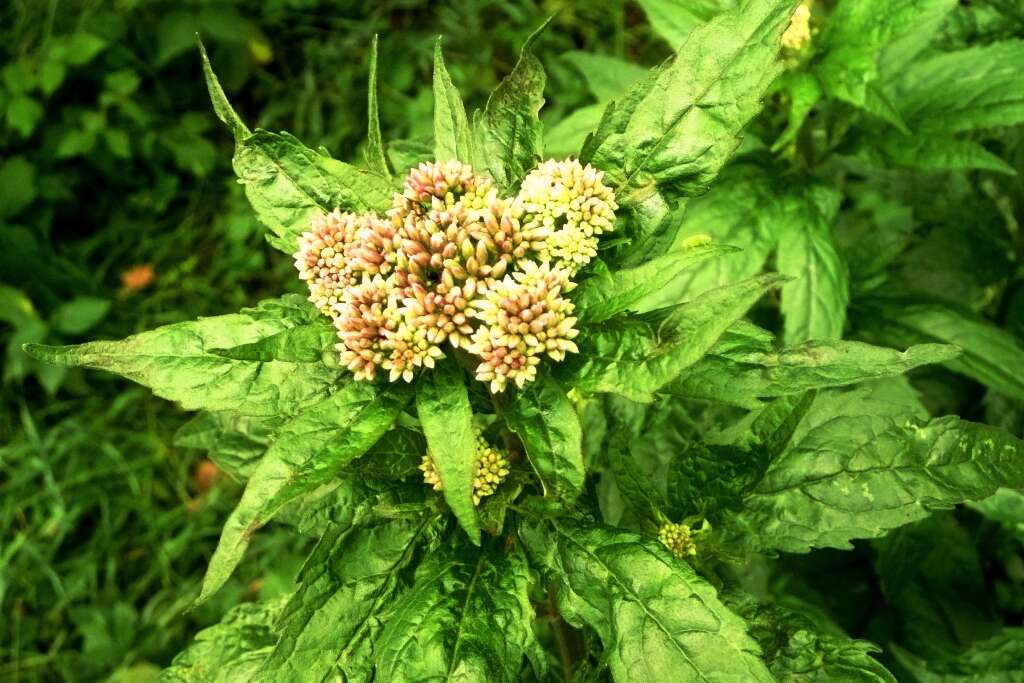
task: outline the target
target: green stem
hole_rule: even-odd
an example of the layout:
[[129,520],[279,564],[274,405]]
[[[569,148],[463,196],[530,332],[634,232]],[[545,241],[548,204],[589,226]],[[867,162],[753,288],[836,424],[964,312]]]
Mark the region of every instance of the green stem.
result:
[[564,682],[571,683],[573,678],[573,659],[570,644],[570,635],[567,630],[567,626],[557,609],[553,587],[548,588],[548,609],[557,646]]

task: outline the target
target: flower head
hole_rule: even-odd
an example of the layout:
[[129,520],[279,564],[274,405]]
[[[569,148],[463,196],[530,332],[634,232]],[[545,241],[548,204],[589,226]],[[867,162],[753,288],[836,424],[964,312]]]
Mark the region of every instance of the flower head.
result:
[[510,379],[519,387],[534,379],[542,354],[559,361],[564,359],[566,351],[578,352],[572,339],[579,333],[575,328],[576,318],[572,317],[573,304],[561,294],[573,287],[568,270],[551,267],[549,263],[538,264],[528,261],[522,264],[523,269],[493,283],[483,297],[472,302],[475,317],[481,324],[472,337],[468,350],[482,360],[476,370],[476,379],[490,383],[491,392],[502,392]]
[[687,524],[666,523],[659,529],[659,540],[674,556],[681,559],[687,556],[696,556],[697,552],[696,546],[693,539],[691,529]]
[[614,230],[616,204],[612,190],[602,182],[603,174],[588,164],[584,166],[576,159],[562,161],[546,160],[527,175],[515,200],[523,228],[528,231],[543,229],[545,233],[544,243],[539,254],[540,260],[550,260],[557,266],[566,268],[574,273],[596,256],[598,240],[601,234]]
[[781,41],[782,47],[792,52],[796,52],[802,49],[811,39],[811,31],[810,24],[811,12],[807,2],[798,6],[792,16],[789,24],[782,36]]
[[469,209],[482,208],[489,196],[496,196],[496,191],[489,179],[478,177],[470,166],[455,160],[441,162],[423,162],[408,173],[402,193],[396,194],[392,211],[403,215],[411,213],[423,214],[433,209],[449,208],[460,202]]
[[[480,429],[474,428],[476,440],[475,465],[475,470],[473,482],[473,500],[475,505],[479,505],[482,498],[494,494],[499,486],[507,477],[510,472],[509,462],[503,453],[489,444],[484,437]],[[424,482],[432,487],[436,491],[443,491],[443,486],[429,451],[422,459],[419,469],[423,472]]]

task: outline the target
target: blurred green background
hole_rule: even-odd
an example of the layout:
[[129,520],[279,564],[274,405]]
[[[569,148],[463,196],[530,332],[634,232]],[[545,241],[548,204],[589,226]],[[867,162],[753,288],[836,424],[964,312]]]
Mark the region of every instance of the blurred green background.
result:
[[232,604],[285,591],[305,549],[287,531],[262,533],[228,589],[197,611],[188,610],[225,518],[241,490],[196,451],[174,446],[174,432],[188,416],[150,393],[113,376],[42,366],[20,352],[23,342],[63,343],[121,337],[167,323],[235,310],[263,298],[301,289],[288,260],[269,250],[231,170],[232,138],[212,114],[201,76],[195,38],[201,34],[222,82],[237,109],[252,126],[291,131],[311,147],[324,145],[338,158],[357,159],[365,132],[367,52],[373,34],[380,33],[381,117],[386,141],[430,135],[432,124],[431,67],[433,38],[442,33],[450,72],[472,109],[512,67],[523,39],[551,13],[558,14],[536,48],[549,73],[546,116],[550,123],[594,100],[572,53],[583,49],[652,65],[670,53],[667,45],[652,32],[639,5],[625,2],[490,0],[349,2],[336,0],[4,0],[0,7],[0,346],[3,351],[0,414],[0,681],[150,680],[202,627],[216,622]]

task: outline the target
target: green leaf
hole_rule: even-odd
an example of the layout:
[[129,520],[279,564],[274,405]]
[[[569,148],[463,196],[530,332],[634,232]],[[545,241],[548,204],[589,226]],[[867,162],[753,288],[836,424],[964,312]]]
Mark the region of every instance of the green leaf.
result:
[[848,273],[832,237],[832,226],[841,198],[839,192],[824,186],[815,186],[800,194],[793,194],[785,198],[780,209],[786,221],[780,225],[776,264],[778,271],[795,279],[783,286],[781,310],[785,318],[784,338],[788,344],[815,339],[837,339],[842,336],[849,293]]
[[926,517],[930,511],[989,496],[1002,486],[1024,488],[1024,442],[999,429],[950,417],[921,420],[905,407],[869,398],[867,388],[841,394],[822,395],[804,420],[787,451],[773,461],[763,479],[744,503],[744,509],[730,523],[729,535],[755,548],[799,552],[821,547],[850,548],[850,539],[878,537],[897,527]]
[[691,195],[702,193],[739,144],[743,127],[762,108],[760,99],[782,67],[779,61],[780,38],[796,3],[789,0],[746,0],[731,12],[720,15],[693,30],[671,65],[657,72],[652,83],[644,79],[625,99],[630,100],[628,116],[606,116],[592,159],[615,188],[622,206],[639,206],[660,187],[670,189],[674,194]]
[[272,246],[289,254],[295,252],[299,236],[306,230],[315,215],[337,209],[354,212],[381,211],[390,206],[392,191],[389,182],[382,176],[362,170],[309,149],[288,133],[275,134],[260,129],[237,144],[234,165],[236,174],[245,186],[246,194],[258,217],[270,230],[273,235],[268,238]]
[[215,114],[233,133],[236,143],[239,143],[250,135],[250,131],[230,104],[211,66],[205,47],[202,42],[198,41],[204,76]]
[[727,10],[733,10],[740,4],[735,0],[638,0],[643,9],[652,28],[660,36],[676,51],[683,45],[690,33],[694,28]]
[[230,610],[218,624],[200,631],[191,645],[175,657],[170,666],[162,671],[159,679],[161,683],[227,683],[240,680],[252,680],[260,665],[274,646],[278,636],[271,626],[283,608],[286,598],[281,598],[269,602],[255,603],[243,603]]
[[400,576],[413,559],[415,550],[432,519],[402,517],[395,519],[378,518],[360,522],[353,528],[351,519],[345,523],[330,525],[307,560],[299,576],[299,588],[281,613],[277,624],[281,637],[254,680],[270,682],[291,680],[316,681],[327,680],[340,673],[347,681],[369,681],[372,674],[372,643],[382,629],[381,617],[401,583]]
[[93,60],[108,44],[105,40],[93,34],[79,31],[61,39],[51,49],[51,54],[58,56],[69,64],[76,66],[82,66]]
[[587,138],[598,126],[602,118],[603,106],[596,104],[580,108],[554,125],[545,128],[544,135],[544,146],[545,154],[550,158],[562,158],[578,156]]
[[880,138],[874,137],[867,142],[864,152],[868,159],[883,167],[894,166],[932,171],[957,170],[986,170],[1015,176],[1016,171],[1012,166],[985,148],[980,142],[939,134],[931,134],[914,137],[888,134]]
[[239,313],[169,325],[119,341],[100,341],[61,347],[28,344],[24,350],[38,360],[66,367],[85,367],[113,372],[152,389],[157,396],[178,402],[184,409],[231,410],[248,415],[290,414],[300,407],[324,397],[340,372],[321,363],[294,363],[280,360],[244,361],[224,357],[210,351],[253,343],[302,324],[312,307],[296,306],[295,317],[284,316],[275,304],[302,301],[298,296],[264,302],[256,309],[246,309]]
[[499,186],[505,189],[513,188],[542,157],[543,128],[539,118],[539,111],[543,105],[546,77],[542,64],[532,52],[533,43],[550,22],[549,17],[524,43],[518,60],[512,71],[491,93],[482,113],[477,110],[473,119],[476,161],[475,166],[493,178]]
[[620,96],[632,85],[643,78],[647,70],[629,61],[610,56],[581,51],[572,51],[565,54],[564,58],[578,70],[585,80],[592,95],[601,103]]
[[504,412],[505,424],[520,438],[531,466],[541,481],[545,495],[553,497],[566,504],[573,502],[582,491],[585,475],[582,451],[582,432],[578,415],[559,383],[551,377],[541,377],[535,382],[516,392]]
[[476,545],[480,543],[480,529],[473,498],[473,484],[476,468],[476,440],[473,427],[473,415],[463,373],[455,363],[443,362],[419,381],[416,394],[417,413],[439,478],[443,486],[443,493],[446,501],[462,527]]
[[260,417],[241,415],[232,411],[204,411],[194,417],[178,429],[174,436],[174,446],[206,450],[211,460],[236,481],[243,482],[250,477],[272,441],[275,432],[288,418],[276,415]]
[[891,648],[898,663],[907,669],[918,683],[1013,683],[1020,679],[1021,663],[1024,659],[1024,628],[1008,627],[990,639],[973,644],[968,650],[940,661],[927,661],[896,645]]
[[368,168],[372,171],[386,178],[391,177],[387,162],[380,127],[378,97],[378,37],[375,33],[372,39],[368,57],[369,65],[368,101],[368,126],[367,145],[365,151],[365,157]]
[[[688,270],[710,259],[739,251],[735,247],[713,244],[700,244],[656,257],[639,266],[612,272],[600,272],[581,283],[572,295],[580,318],[586,323],[600,322],[626,311],[642,313],[652,310],[642,303],[649,295],[659,292]],[[664,303],[664,299],[659,297],[659,304]]]
[[34,165],[23,156],[10,156],[0,164],[0,219],[5,219],[14,216],[29,206],[37,195],[36,169]]
[[59,306],[53,314],[52,321],[53,326],[60,332],[73,335],[82,334],[96,325],[105,317],[111,306],[111,301],[94,297],[78,297]]
[[550,523],[551,531],[528,529],[523,532],[532,555],[543,558],[556,585],[558,607],[565,620],[579,628],[590,626],[599,634],[604,648],[603,656],[615,681],[774,681],[760,658],[758,645],[746,634],[744,622],[720,603],[714,588],[695,573],[690,564],[672,558],[657,541],[605,526],[589,526],[567,520]]
[[486,551],[470,551],[466,548],[446,549],[431,554],[418,568],[413,586],[396,600],[393,607],[382,619],[385,627],[374,645],[377,679],[384,681],[460,680],[514,683],[520,681],[524,655],[534,646],[533,623],[535,615],[528,593],[530,574],[523,552],[518,547],[507,553],[493,547]]
[[765,275],[711,290],[691,301],[674,308],[655,330],[648,324],[639,321],[607,326],[580,339],[582,366],[575,380],[575,387],[583,391],[616,393],[636,401],[649,401],[670,382],[703,357],[723,333],[746,312],[767,291],[785,281],[777,275]]
[[937,303],[921,303],[909,301],[877,299],[865,301],[857,316],[856,327],[861,335],[868,339],[891,345],[902,345],[923,342],[942,342],[955,345],[963,351],[961,355],[946,362],[947,367],[1017,399],[1024,399],[1024,378],[1019,370],[1024,366],[1024,345],[1013,335],[978,317],[972,313]]
[[198,602],[204,602],[223,585],[239,562],[253,534],[287,503],[331,480],[347,465],[368,450],[394,423],[407,401],[407,394],[400,389],[377,390],[373,385],[363,382],[351,382],[339,388],[334,394],[300,413],[283,426],[277,439],[251,476],[241,500],[225,524],[218,546],[210,562]]
[[435,41],[433,90],[434,96],[434,157],[436,161],[458,160],[469,163],[474,160],[474,151],[472,133],[461,96],[450,77],[444,63],[441,37]]
[[15,95],[7,102],[6,119],[7,125],[19,133],[24,138],[30,136],[44,115],[44,110],[41,104],[33,98],[26,95]]
[[767,343],[737,346],[729,339],[712,347],[707,355],[665,388],[665,392],[679,396],[714,401],[722,401],[749,408],[758,408],[761,399],[798,394],[809,390],[850,385],[863,381],[901,374],[922,365],[947,362],[959,355],[957,347],[938,344],[913,345],[903,352],[853,341],[812,341],[779,349],[774,347],[769,336]]
[[281,331],[254,342],[224,349],[210,349],[211,353],[227,358],[248,361],[270,361],[275,360],[298,363],[323,362],[327,356],[333,362],[337,337],[337,333],[333,325],[321,315],[312,320]]
[[780,84],[789,97],[789,106],[788,119],[786,127],[773,144],[770,150],[777,152],[794,143],[808,116],[815,106],[824,97],[820,84],[813,74],[805,71],[787,73],[780,78]]

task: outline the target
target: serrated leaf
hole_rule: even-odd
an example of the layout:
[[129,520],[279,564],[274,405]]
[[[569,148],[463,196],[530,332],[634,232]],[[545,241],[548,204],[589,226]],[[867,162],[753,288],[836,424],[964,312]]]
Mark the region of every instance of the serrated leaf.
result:
[[414,584],[396,600],[392,609],[381,618],[385,626],[374,646],[377,679],[390,681],[419,681],[450,680],[512,683],[520,680],[524,656],[533,645],[534,610],[528,594],[530,575],[522,549],[515,548],[508,554],[493,547],[485,551],[468,552],[467,548],[444,549],[433,553],[418,567]]
[[582,338],[581,347],[582,366],[575,380],[575,386],[582,391],[616,393],[636,401],[648,401],[687,368],[694,364],[709,350],[728,327],[741,318],[764,293],[786,281],[776,275],[765,275],[711,290],[691,301],[674,308],[656,330],[642,321],[631,321],[623,325],[605,327]]
[[912,674],[916,683],[1014,683],[1020,679],[1021,663],[1024,659],[1024,628],[1007,627],[994,637],[974,644],[968,650],[944,660],[927,661],[896,645],[892,649],[895,659]]
[[652,84],[645,79],[625,98],[629,104],[628,116],[607,117],[596,137],[593,160],[616,190],[620,204],[628,207],[642,204],[660,188],[671,189],[673,194],[690,195],[702,193],[738,145],[743,127],[760,110],[760,99],[782,66],[779,61],[780,38],[796,3],[789,0],[747,0],[730,12],[720,15],[693,30],[670,65],[658,71]]
[[849,293],[849,281],[846,266],[835,245],[832,235],[832,226],[841,198],[838,192],[825,186],[817,186],[787,196],[782,200],[780,230],[777,249],[776,266],[780,273],[791,276],[793,280],[783,286],[781,310],[785,318],[784,337],[787,343],[796,343],[814,339],[837,339],[842,336]]
[[[737,248],[725,245],[704,244],[678,250],[653,258],[642,265],[611,272],[598,272],[580,284],[571,296],[576,305],[579,317],[586,323],[598,323],[626,311],[643,313],[652,309],[642,303],[651,294],[659,292],[687,271],[710,259],[737,252]],[[665,302],[663,298],[659,298],[658,305],[671,305],[679,302]]]
[[202,42],[198,41],[204,76],[214,111],[218,118],[231,129],[237,144],[250,135],[250,131],[231,105],[212,68],[205,47]]
[[333,325],[324,317],[319,316],[315,319],[279,332],[254,342],[224,349],[211,349],[211,353],[236,360],[253,361],[266,361],[277,360],[296,363],[322,362],[326,354],[332,354],[337,340],[337,333]]
[[359,169],[305,147],[294,137],[286,133],[277,134],[262,130],[258,130],[237,143],[233,162],[236,174],[245,187],[246,194],[258,217],[273,234],[268,238],[272,246],[290,255],[296,250],[299,236],[307,230],[314,215],[339,209],[354,212],[381,211],[390,206],[392,190],[389,182],[382,176]]
[[894,345],[909,344],[921,342],[942,342],[955,345],[962,350],[962,354],[945,362],[947,367],[1017,399],[1024,399],[1024,378],[1019,370],[1024,367],[1024,344],[1013,335],[967,311],[960,310],[943,304],[881,299],[865,300],[855,324],[862,335],[868,339]]
[[550,377],[543,377],[515,393],[504,412],[506,425],[520,438],[532,468],[541,481],[545,494],[567,504],[573,502],[581,493],[586,473],[582,453],[582,431],[577,413],[559,383]]
[[864,149],[867,158],[881,166],[894,166],[931,171],[960,170],[986,170],[1015,176],[1016,170],[1006,162],[985,148],[980,142],[937,134],[931,134],[923,137],[912,137],[891,135],[870,139]]
[[525,41],[518,60],[512,71],[490,94],[483,112],[477,111],[473,120],[476,161],[475,166],[493,178],[500,187],[507,189],[513,188],[542,157],[543,128],[539,118],[539,110],[543,106],[546,77],[542,64],[532,52],[533,43],[550,22],[550,17]]
[[455,363],[441,363],[419,381],[416,396],[417,414],[425,436],[435,468],[443,486],[445,500],[463,528],[474,543],[480,544],[480,529],[473,498],[473,485],[476,469],[476,440],[473,428],[473,415],[463,372]]
[[200,631],[191,645],[175,657],[170,666],[162,671],[159,678],[160,683],[229,683],[240,680],[251,680],[275,644],[277,637],[272,625],[284,606],[286,598],[280,598],[269,602],[253,603],[243,603],[230,610],[218,624]]
[[430,522],[429,518],[370,519],[353,528],[350,521],[329,527],[307,560],[299,577],[299,588],[283,610],[276,624],[282,636],[253,680],[272,682],[288,680],[317,681],[331,680],[340,670],[347,681],[369,681],[372,675],[373,642],[381,628],[380,619],[400,585],[400,574],[410,563],[419,540]]
[[577,627],[591,626],[599,635],[604,647],[604,657],[615,681],[709,681],[713,680],[774,681],[760,658],[759,646],[747,635],[744,622],[720,602],[713,587],[696,574],[690,564],[672,558],[658,542],[627,531],[561,520],[550,524],[550,529],[529,529],[524,533],[530,553],[546,560],[551,578],[556,582],[558,607],[565,620]]
[[251,476],[241,500],[225,524],[220,540],[208,567],[198,602],[204,602],[223,585],[241,559],[253,534],[289,502],[331,480],[347,465],[364,453],[391,428],[408,399],[407,391],[390,387],[380,390],[366,382],[350,382],[340,387],[334,394],[301,412],[282,427],[279,436]]
[[660,36],[675,50],[679,49],[694,28],[723,12],[735,8],[738,4],[737,0],[638,0],[643,9],[652,28]]
[[1024,442],[999,429],[950,416],[922,421],[903,407],[867,399],[866,390],[856,390],[843,396],[846,402],[837,404],[827,399],[812,409],[790,447],[770,465],[763,479],[745,501],[743,511],[730,521],[729,536],[757,548],[803,553],[820,547],[849,548],[851,539],[878,537],[897,527],[925,517],[932,511],[993,494],[1000,486],[1024,487]]
[[474,159],[474,153],[472,133],[461,96],[450,77],[444,63],[441,37],[435,41],[433,90],[434,96],[434,157],[436,161],[459,160],[470,164]]
[[390,173],[384,149],[380,126],[378,96],[378,37],[375,33],[372,39],[368,56],[369,68],[368,98],[367,102],[368,112],[368,130],[365,157],[368,169],[386,178],[390,178]]
[[67,367],[85,367],[113,372],[152,389],[156,395],[180,403],[185,409],[230,410],[249,415],[291,414],[299,407],[326,396],[329,385],[338,377],[338,370],[319,363],[294,363],[280,360],[258,361],[233,360],[213,353],[212,349],[227,348],[254,343],[305,322],[301,317],[285,317],[276,309],[272,312],[269,307],[292,299],[264,301],[260,308],[244,310],[238,313],[165,326],[118,341],[102,341],[62,347],[29,344],[25,351],[35,359]]

